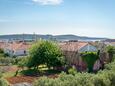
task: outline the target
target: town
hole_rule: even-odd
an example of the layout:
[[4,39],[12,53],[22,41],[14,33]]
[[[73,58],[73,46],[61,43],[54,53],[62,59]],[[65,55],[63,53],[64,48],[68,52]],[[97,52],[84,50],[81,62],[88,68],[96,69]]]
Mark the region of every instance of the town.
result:
[[115,0],[0,0],[0,86],[115,86]]
[[[59,77],[59,75],[62,71],[71,74],[75,74],[78,72],[98,73],[98,71],[103,70],[105,69],[105,65],[106,65],[112,62],[113,60],[114,55],[115,51],[115,40],[113,39],[108,39],[100,41],[85,41],[73,40],[63,41],[49,40],[41,39],[28,41],[24,39],[20,40],[12,40],[8,41],[1,40],[0,43],[0,65],[1,65],[0,69],[3,74],[3,76],[6,80],[8,84],[10,84],[14,86],[20,85],[20,86],[24,85],[24,84],[28,86],[32,86],[32,83],[39,77],[41,77],[45,75],[49,77],[54,78]],[[42,49],[42,45],[45,46],[47,46],[46,48],[47,49],[48,46],[48,45],[53,47],[57,46],[56,51],[59,48],[58,54],[59,53],[60,50],[62,54],[59,54],[59,55],[63,56],[64,59],[60,58],[60,60],[57,64],[55,61],[55,60],[57,60],[52,57],[58,58],[57,56],[53,56],[53,54],[51,54],[52,58],[52,60],[48,58],[48,55],[50,56],[50,54],[46,54],[47,55],[45,58],[44,54],[47,51],[42,51],[44,49],[45,49],[44,47]],[[31,59],[29,58],[31,55],[32,52],[33,59],[31,57],[32,61],[30,61],[29,65],[26,65],[27,59]],[[48,64],[47,61],[42,62],[43,58],[51,60],[50,64],[50,68],[47,64]],[[36,51],[32,51],[32,48],[36,48],[37,50],[37,52]],[[51,52],[50,49],[51,47],[48,48],[47,52]],[[33,67],[37,67],[37,69],[33,69]],[[41,53],[40,53],[39,49],[41,48]],[[62,59],[63,61],[61,64],[60,62]],[[38,51],[41,55],[37,54]],[[35,56],[33,56],[34,54],[35,53],[36,53]],[[33,65],[36,63],[38,65]],[[47,71],[52,71],[51,73]],[[32,63],[33,60],[35,62],[33,63]],[[54,54],[56,53],[58,52],[54,52]],[[39,56],[36,57],[36,54],[37,55]],[[41,62],[41,63],[39,65],[39,62]],[[36,46],[36,47],[33,46],[37,45]],[[41,42],[41,46],[40,44]]]

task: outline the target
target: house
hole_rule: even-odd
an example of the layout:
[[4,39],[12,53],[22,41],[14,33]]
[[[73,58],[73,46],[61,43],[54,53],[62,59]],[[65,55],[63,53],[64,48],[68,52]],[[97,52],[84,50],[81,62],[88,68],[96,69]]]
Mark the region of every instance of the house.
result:
[[107,39],[105,40],[103,41],[105,42],[115,42],[115,39]]
[[82,42],[74,41],[70,41],[68,42],[63,42],[59,43],[59,45],[67,61],[66,62],[70,65],[74,65],[77,69],[79,71],[86,71],[87,70],[87,66],[85,62],[82,60],[80,53],[83,52],[87,52],[85,51],[91,52],[95,52],[99,50],[94,46],[87,42]]
[[4,49],[5,45],[5,42],[0,42],[0,49]]
[[110,45],[111,46],[115,46],[115,42],[106,42],[105,44],[109,46]]
[[110,46],[108,45],[112,46],[115,46],[115,39],[108,39],[103,41],[106,45]]
[[78,42],[74,41],[76,42],[72,41],[72,43],[70,40],[69,42],[65,42],[59,43],[59,45],[62,51],[71,51],[84,52],[88,51],[89,52],[95,52],[99,50],[94,46],[87,42]]
[[24,42],[13,42],[11,43],[7,43],[4,48],[4,52],[9,54],[11,56],[24,56],[28,54],[28,50],[31,46],[32,45]]

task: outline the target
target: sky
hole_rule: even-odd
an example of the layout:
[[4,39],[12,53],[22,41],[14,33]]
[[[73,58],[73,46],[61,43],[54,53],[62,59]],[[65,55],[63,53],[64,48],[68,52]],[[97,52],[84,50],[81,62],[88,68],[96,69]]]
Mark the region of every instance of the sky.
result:
[[21,33],[30,34],[34,34],[32,33],[41,34],[51,34],[53,35],[72,34],[80,36],[99,37],[115,38],[115,0],[0,0],[0,35],[11,34],[23,34]]

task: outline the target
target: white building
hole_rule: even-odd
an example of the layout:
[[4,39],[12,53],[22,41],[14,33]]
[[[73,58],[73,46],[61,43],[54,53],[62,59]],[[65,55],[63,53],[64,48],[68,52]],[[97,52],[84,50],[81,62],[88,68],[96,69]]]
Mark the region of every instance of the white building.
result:
[[11,56],[24,56],[28,54],[28,50],[31,46],[32,45],[25,43],[21,42],[17,43],[19,42],[15,42],[11,43],[7,43],[5,47],[4,48],[5,53],[7,53]]

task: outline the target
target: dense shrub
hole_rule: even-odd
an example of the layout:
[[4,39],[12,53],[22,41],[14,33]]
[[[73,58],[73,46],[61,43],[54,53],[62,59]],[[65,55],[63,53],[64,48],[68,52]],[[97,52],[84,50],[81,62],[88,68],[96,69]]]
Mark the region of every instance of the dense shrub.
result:
[[0,53],[4,53],[3,49],[0,48]]
[[9,86],[7,81],[4,79],[0,78],[0,86]]
[[68,69],[68,73],[74,75],[77,73],[77,69],[73,66],[72,68]]
[[88,72],[93,72],[93,68],[94,64],[95,63],[97,59],[99,59],[98,53],[94,52],[83,52],[85,53],[81,53],[83,61],[86,62],[88,68]]
[[10,55],[8,53],[4,53],[3,56],[6,57],[10,57]]
[[76,73],[75,75],[63,73],[57,78],[56,79],[52,79],[50,78],[44,77],[40,79],[35,81],[34,84],[34,86],[115,86],[115,61],[114,61],[111,63],[106,65],[104,70],[100,70],[97,74],[85,73]]
[[6,57],[8,58],[0,58],[0,65],[10,65],[14,64],[15,60],[12,58]]
[[106,50],[109,54],[109,57],[110,63],[113,59],[113,57],[115,53],[115,47],[113,46],[108,46],[107,45]]
[[87,75],[89,74],[85,73],[83,75],[79,73],[78,74],[74,76],[70,74],[66,75],[68,74],[62,73],[59,77],[59,78],[54,79],[50,79],[46,77],[44,77],[36,81],[35,80],[34,86],[90,86],[93,84],[89,82],[89,78],[93,75]]
[[21,64],[25,65],[26,61],[24,61],[28,58],[24,57],[19,57],[15,58],[9,57],[5,57],[7,58],[0,58],[0,65],[23,65]]
[[25,57],[16,58],[15,60],[15,64],[16,64],[20,67],[26,67],[27,65],[27,64],[29,57],[25,56]]
[[2,73],[0,71],[0,86],[10,86],[7,84],[9,84],[6,80],[2,78]]

